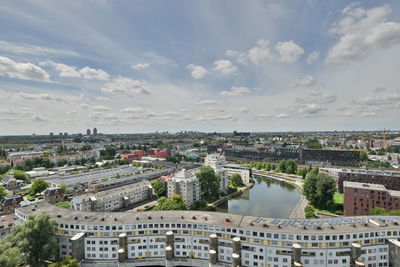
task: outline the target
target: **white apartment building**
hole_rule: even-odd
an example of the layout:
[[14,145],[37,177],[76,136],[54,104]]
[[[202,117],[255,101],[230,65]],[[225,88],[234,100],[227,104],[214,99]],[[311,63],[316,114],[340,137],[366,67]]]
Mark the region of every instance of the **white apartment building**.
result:
[[[256,217],[214,212],[192,211],[149,211],[136,213],[122,212],[105,213],[101,212],[85,212],[60,208],[41,201],[33,209],[32,206],[18,208],[15,213],[18,221],[26,221],[30,215],[47,213],[56,220],[58,228],[57,235],[59,242],[58,258],[68,255],[77,258],[81,267],[138,266],[202,266],[225,267],[229,266],[286,267],[296,266],[311,267],[347,267],[351,266],[400,267],[400,239],[399,216],[368,216],[319,219],[283,219]],[[354,265],[354,260],[360,261],[364,265]]]
[[213,168],[215,172],[219,175],[221,179],[220,184],[220,190],[224,190],[228,189],[228,184],[229,182],[228,177],[228,173],[223,171],[222,168],[223,165],[227,164],[227,162],[225,156],[219,153],[212,153],[214,154],[209,154],[205,157],[205,161],[204,162],[205,166],[209,166]]
[[227,174],[228,180],[230,176],[234,174],[238,174],[241,176],[242,180],[245,185],[249,185],[251,182],[251,171],[248,167],[237,164],[226,164],[222,166],[222,172],[226,172]]
[[71,203],[73,209],[77,210],[88,211],[113,211],[121,208],[126,207],[132,204],[141,202],[149,199],[151,195],[152,191],[149,181],[145,180],[136,183],[127,185],[120,187],[103,191],[96,193],[88,193],[74,197]]
[[171,198],[175,194],[179,194],[182,198],[186,205],[189,206],[200,200],[200,193],[201,189],[200,186],[200,182],[197,178],[194,171],[190,171],[183,168],[182,170],[173,175],[171,179],[167,182],[168,190],[168,197]]

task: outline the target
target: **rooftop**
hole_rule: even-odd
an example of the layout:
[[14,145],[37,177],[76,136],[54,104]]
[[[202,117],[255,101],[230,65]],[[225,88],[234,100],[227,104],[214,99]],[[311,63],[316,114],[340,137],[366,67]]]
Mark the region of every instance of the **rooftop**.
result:
[[172,223],[176,222],[185,223],[199,223],[223,226],[228,226],[253,230],[270,231],[294,233],[312,233],[319,234],[323,228],[323,233],[335,233],[340,232],[347,233],[351,233],[355,231],[373,231],[387,229],[399,229],[400,216],[370,216],[348,217],[341,217],[325,219],[287,219],[267,218],[214,212],[194,211],[155,211],[133,212],[92,212],[72,210],[57,207],[46,202],[40,202],[34,206],[22,207],[18,208],[19,211],[27,215],[44,212],[49,214],[58,221],[76,223],[96,224],[100,225],[113,224],[150,223],[159,222]]

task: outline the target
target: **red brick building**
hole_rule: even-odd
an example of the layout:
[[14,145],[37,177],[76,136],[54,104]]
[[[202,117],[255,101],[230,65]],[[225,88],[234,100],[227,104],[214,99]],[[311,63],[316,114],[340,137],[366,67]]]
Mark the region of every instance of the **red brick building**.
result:
[[388,191],[384,185],[376,184],[372,184],[353,182],[346,181],[343,183],[344,195],[344,215],[349,216],[368,215],[371,209],[378,207],[383,208],[386,210],[400,209],[400,191],[389,190]]
[[148,151],[149,156],[151,156],[161,158],[166,158],[169,154],[167,150],[163,150],[158,148],[152,148],[148,149]]
[[141,160],[143,156],[143,151],[141,150],[132,150],[131,153],[121,154],[121,159],[128,159],[129,163],[130,163],[134,160]]

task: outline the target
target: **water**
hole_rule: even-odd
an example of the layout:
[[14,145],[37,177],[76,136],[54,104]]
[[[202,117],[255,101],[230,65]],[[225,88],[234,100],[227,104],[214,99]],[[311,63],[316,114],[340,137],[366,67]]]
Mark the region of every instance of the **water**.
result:
[[237,214],[255,216],[275,218],[288,218],[299,201],[300,199],[300,193],[295,187],[285,182],[267,178],[256,177],[254,180],[254,185],[252,188],[236,198],[227,201],[221,204],[217,209],[218,212],[226,212],[232,214]]

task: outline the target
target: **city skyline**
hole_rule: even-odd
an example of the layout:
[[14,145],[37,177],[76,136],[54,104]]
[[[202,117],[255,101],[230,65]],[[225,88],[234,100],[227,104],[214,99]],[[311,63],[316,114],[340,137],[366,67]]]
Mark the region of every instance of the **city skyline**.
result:
[[348,1],[269,1],[197,1],[141,2],[139,6],[127,1],[92,0],[87,2],[53,1],[27,1],[23,6],[9,1],[0,5],[1,22],[0,55],[0,111],[1,135],[43,134],[63,132],[74,133],[97,127],[103,133],[134,133],[191,130],[210,132],[250,131],[254,132],[340,130],[368,130],[397,129],[400,106],[397,67],[400,57],[400,4],[395,1],[352,3]]

